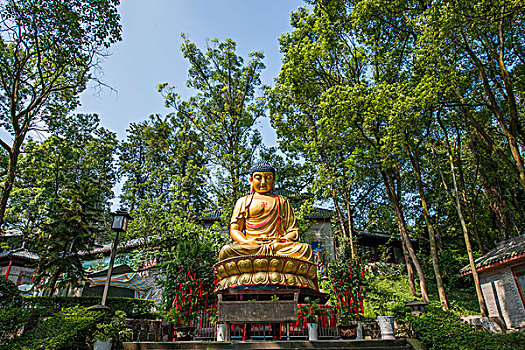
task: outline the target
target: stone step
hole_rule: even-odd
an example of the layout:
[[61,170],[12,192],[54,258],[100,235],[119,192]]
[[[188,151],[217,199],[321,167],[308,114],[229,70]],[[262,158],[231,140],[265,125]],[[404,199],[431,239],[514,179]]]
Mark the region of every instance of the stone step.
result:
[[171,350],[175,349],[214,350],[285,350],[323,349],[327,350],[337,349],[364,350],[404,350],[413,349],[405,339],[397,339],[395,340],[330,340],[308,341],[266,341],[226,342],[197,341],[183,342],[124,342],[122,347],[126,350]]

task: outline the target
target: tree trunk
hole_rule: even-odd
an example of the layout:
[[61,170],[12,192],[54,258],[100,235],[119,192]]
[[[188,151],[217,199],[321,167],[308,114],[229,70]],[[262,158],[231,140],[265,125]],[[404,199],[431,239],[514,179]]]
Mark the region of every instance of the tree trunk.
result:
[[345,227],[344,218],[337,199],[337,194],[335,188],[335,186],[332,181],[331,185],[332,189],[332,195],[334,203],[334,206],[336,210],[338,221],[341,231],[342,234],[344,238],[348,238],[348,235]]
[[401,209],[401,204],[398,195],[394,193],[394,189],[393,187],[394,183],[392,169],[388,169],[386,170],[381,170],[381,174],[387,191],[388,196],[394,208],[401,238],[405,244],[409,255],[418,275],[422,297],[425,302],[429,301],[425,277],[423,270],[414,250],[407,233],[406,224],[403,213]]
[[57,269],[53,274],[51,279],[49,283],[50,296],[54,296],[53,295],[55,291],[58,278],[61,272],[60,269]]
[[[504,236],[508,236],[512,230],[510,226],[515,226],[512,215],[509,211],[509,206],[505,199],[505,196],[503,186],[497,174],[498,166],[491,157],[490,153],[485,148],[483,143],[480,144],[481,138],[478,133],[475,133],[468,144],[469,147],[479,160],[481,171],[479,171],[482,186],[485,197],[489,203],[489,207],[495,216],[495,226],[502,232]],[[515,210],[520,210],[519,205]]]
[[475,265],[475,261],[469,237],[466,223],[462,214],[461,206],[459,198],[458,193],[457,185],[454,172],[454,168],[452,156],[450,155],[450,160],[454,189],[456,194],[455,199],[456,204],[456,208],[463,232],[471,269],[476,289],[476,293],[477,295],[481,313],[483,317],[487,317],[488,313],[483,295],[481,290],[479,278]]
[[[475,128],[481,137],[499,157],[513,174],[516,175],[521,186],[525,189],[525,169],[523,166],[523,159],[518,150],[511,145],[509,139],[509,147],[511,147],[512,160],[508,158],[507,153],[491,138],[489,134],[478,122],[474,116],[465,106],[467,103],[457,88],[456,90],[456,94],[463,105],[460,107],[462,112]],[[516,141],[514,137],[514,143]]]
[[[520,148],[517,141],[519,135],[518,131],[519,127],[519,120],[515,97],[515,93],[508,72],[502,59],[498,55],[494,55],[494,49],[486,37],[481,35],[486,47],[494,56],[500,68],[500,76],[504,82],[505,91],[507,95],[506,101],[509,108],[507,113],[503,112],[500,108],[499,102],[490,84],[486,70],[487,66],[483,63],[470,46],[468,41],[463,38],[465,42],[463,46],[466,51],[478,70],[486,96],[489,102],[489,108],[492,113],[499,123],[502,134],[506,137],[512,158],[514,161],[514,167],[521,185],[525,190],[525,163],[520,151]],[[475,126],[480,125],[475,122]],[[504,46],[502,42],[501,46]]]
[[0,228],[4,223],[5,212],[6,210],[9,197],[15,182],[18,162],[19,158],[20,150],[24,140],[26,132],[21,133],[17,133],[10,151],[9,152],[9,159],[7,173],[0,200]]
[[[430,250],[439,298],[443,311],[448,311],[449,307],[444,287],[441,271],[439,266],[436,242],[435,232],[428,209],[423,183],[420,172],[419,161],[412,153],[407,139],[405,143],[407,153],[411,162],[416,181],[417,186],[420,197],[423,213],[429,236]],[[418,153],[416,149],[416,157],[418,157]]]
[[351,258],[354,259],[356,258],[354,242],[354,233],[353,216],[350,204],[349,191],[347,190],[348,191],[344,191],[344,197],[346,206],[348,223],[348,237],[350,242],[351,254]]
[[402,249],[406,267],[407,268],[407,272],[410,292],[412,296],[416,297],[418,296],[415,285],[415,280],[414,273],[408,252],[405,244],[403,240],[402,241]]
[[474,237],[477,243],[479,251],[483,254],[483,246],[480,234],[478,228],[475,216],[472,210],[468,201],[467,196],[463,170],[461,158],[460,148],[461,142],[461,138],[458,127],[456,122],[454,120],[454,123],[456,130],[458,142],[458,146],[456,147],[458,170],[462,196],[463,202],[465,206],[466,211],[472,225],[472,229],[474,234]]
[[[455,169],[453,159],[453,154],[450,148],[447,136],[446,142],[449,155],[449,159],[455,193],[454,197],[451,193],[446,182],[438,160],[436,159],[436,164],[442,180],[443,185],[447,191],[448,195],[452,197],[461,225],[469,259],[470,266],[474,280],[478,302],[482,316],[486,317],[488,313],[483,295],[481,289],[478,275],[475,267],[475,263],[474,259],[467,226],[462,213],[461,204],[457,188],[457,184],[455,178]],[[432,150],[435,154],[433,147]]]
[[[439,255],[439,252],[443,250],[443,238],[439,230],[438,232],[435,232],[436,242],[436,250]],[[440,217],[440,208],[439,201],[436,201],[435,206],[435,222],[439,222],[438,221]]]

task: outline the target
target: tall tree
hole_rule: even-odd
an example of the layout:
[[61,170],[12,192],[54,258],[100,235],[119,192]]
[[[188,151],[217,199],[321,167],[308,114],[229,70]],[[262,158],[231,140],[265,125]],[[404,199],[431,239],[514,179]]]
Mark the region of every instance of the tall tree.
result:
[[60,197],[52,200],[47,209],[45,219],[42,225],[41,231],[29,237],[32,244],[32,249],[40,255],[35,276],[35,285],[39,285],[44,282],[51,295],[55,292],[57,281],[61,278],[62,282],[77,285],[80,278],[84,276],[84,270],[79,252],[88,250],[94,245],[98,233],[104,232],[104,227],[100,223],[100,209],[95,207],[92,199],[96,196],[96,189],[87,180],[79,183],[72,184],[66,193],[62,193]]
[[[451,93],[444,102],[458,106],[485,143],[490,146],[509,170],[515,175],[521,186],[525,189],[525,167],[522,151],[525,141],[523,119],[519,117],[523,112],[523,104],[519,97],[524,92],[525,42],[525,7],[523,1],[475,1],[462,0],[433,3],[420,22],[420,55],[426,62],[426,68],[441,79],[442,83],[451,87]],[[499,142],[497,136],[491,133],[492,126],[497,126],[497,131],[503,135],[506,140],[503,144]]]
[[109,46],[120,39],[119,16],[117,12],[118,0],[8,0],[0,4],[0,124],[10,133],[10,138],[0,138],[0,144],[8,153],[9,161],[4,173],[0,199],[0,224],[4,224],[4,217],[9,197],[15,181],[20,151],[26,137],[29,131],[50,124],[67,122],[62,118],[78,104],[78,94],[83,90],[90,76],[90,70],[99,63],[100,58]]
[[77,252],[87,250],[97,240],[102,242],[109,232],[109,223],[110,201],[114,197],[112,189],[116,182],[116,173],[114,165],[114,158],[117,146],[116,134],[98,126],[99,120],[96,115],[76,115],[69,117],[69,125],[51,129],[53,133],[45,141],[38,142],[30,140],[24,145],[24,152],[21,156],[19,174],[12,193],[11,203],[6,214],[6,223],[13,227],[19,227],[26,235],[25,239],[31,249],[41,254],[37,274],[38,281],[50,277],[50,286],[53,290],[61,273],[68,273],[67,278],[73,282],[84,273]]
[[194,129],[201,135],[211,167],[217,183],[213,187],[217,198],[227,200],[222,206],[229,211],[233,201],[246,191],[245,177],[262,142],[256,122],[265,112],[265,103],[257,88],[261,85],[260,74],[265,67],[262,61],[264,57],[260,51],[249,54],[250,60],[245,64],[244,59],[236,54],[236,43],[230,39],[220,43],[217,39],[211,41],[204,53],[183,34],[184,42],[182,46],[182,52],[190,64],[187,86],[196,90],[196,94],[185,101],[181,101],[174,88],[164,84],[160,84],[160,90],[165,94],[167,106],[174,108],[179,118],[191,123]]
[[[406,192],[401,173],[406,167],[406,157],[403,153],[403,140],[398,130],[396,119],[402,114],[395,107],[399,91],[413,76],[413,50],[417,37],[409,24],[412,18],[417,17],[417,6],[424,6],[422,2],[398,1],[357,1],[340,2],[341,13],[351,19],[357,42],[363,47],[369,71],[369,78],[359,86],[341,88],[333,91],[333,95],[325,98],[336,102],[333,112],[337,115],[336,119],[355,130],[356,137],[362,137],[369,146],[370,158],[374,160],[395,213],[401,238],[403,242],[405,256],[409,257],[419,277],[422,298],[428,300],[425,275],[409,237],[403,205],[403,197]],[[330,2],[321,0],[316,3],[321,7],[326,7]],[[410,274],[410,263],[407,259],[407,268]]]
[[92,196],[90,205],[99,213],[97,220],[102,227],[109,222],[106,215],[109,215],[110,203],[114,195],[112,189],[116,182],[117,176],[114,163],[114,157],[117,146],[116,134],[99,126],[99,118],[95,115],[76,115],[68,117],[69,121],[68,125],[52,129],[53,134],[43,141],[39,142],[31,140],[26,143],[21,157],[19,173],[13,191],[10,205],[6,213],[6,224],[20,228],[24,232],[38,232],[39,228],[46,218],[50,205],[62,198],[75,186],[81,183],[88,183],[92,188],[90,192]]
[[[474,131],[468,141],[468,147],[473,153],[476,159],[476,170],[479,175],[484,196],[487,200],[488,204],[494,215],[494,225],[500,232],[503,237],[510,237],[512,233],[518,232],[522,222],[517,220],[524,217],[521,209],[521,205],[517,202],[517,198],[516,194],[520,193],[518,185],[508,181],[512,176],[507,170],[499,165],[497,156],[494,156],[492,150],[489,148],[476,131]],[[511,188],[513,191],[506,191],[506,188]]]
[[146,236],[157,230],[161,230],[177,217],[193,218],[202,212],[206,205],[208,200],[205,188],[208,172],[205,165],[207,161],[204,152],[204,146],[201,136],[191,129],[191,124],[173,114],[166,117],[155,115],[150,116],[148,120],[129,126],[127,140],[120,145],[120,174],[126,179],[122,187],[121,203],[129,207],[132,214],[136,219],[130,233],[135,235]]
[[338,225],[343,237],[349,238],[351,255],[355,258],[353,213],[355,209],[353,198],[361,197],[356,183],[364,181],[365,176],[358,177],[355,168],[363,164],[359,156],[361,147],[354,141],[353,136],[348,130],[333,122],[329,106],[331,101],[322,102],[323,96],[340,85],[351,85],[358,84],[364,76],[363,52],[356,44],[348,23],[339,14],[339,1],[327,5],[326,10],[316,6],[311,12],[304,8],[292,13],[291,20],[293,31],[282,35],[280,39],[281,50],[284,54],[283,64],[274,88],[268,91],[271,109],[272,125],[276,128],[280,141],[280,149],[290,156],[301,156],[312,166],[309,170],[315,177],[311,190],[316,190],[325,199],[331,200],[336,211]]
[[[448,186],[443,172],[439,164],[436,164],[444,187],[449,195],[454,204],[462,229],[470,266],[475,285],[478,302],[482,316],[487,317],[488,313],[481,287],[479,278],[476,270],[474,257],[470,239],[469,232],[466,221],[463,214],[463,205],[460,199],[459,187],[456,172],[457,164],[460,164],[460,161],[454,157],[458,153],[454,151],[449,138],[448,133],[441,120],[439,120],[444,136],[444,141],[449,160],[452,188]],[[460,148],[460,135],[456,133],[456,140],[454,143],[454,148]]]

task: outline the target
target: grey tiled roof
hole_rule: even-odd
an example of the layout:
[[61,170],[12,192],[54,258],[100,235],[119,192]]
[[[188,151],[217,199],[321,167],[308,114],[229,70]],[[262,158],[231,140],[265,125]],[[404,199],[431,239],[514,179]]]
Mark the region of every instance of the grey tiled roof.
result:
[[221,214],[221,210],[219,209],[216,209],[212,210],[206,210],[197,216],[197,220],[210,221],[216,221],[220,220]]
[[[305,216],[308,219],[327,219],[331,218],[334,214],[332,210],[321,208],[314,208],[314,210],[309,214]],[[197,220],[208,221],[216,221],[220,220],[222,214],[220,209],[215,209],[213,210],[205,211],[197,217]]]
[[23,232],[21,230],[17,229],[11,229],[9,230],[5,230],[7,231],[0,232],[0,237],[7,237],[22,236],[23,234]]
[[305,216],[308,219],[329,219],[335,215],[333,211],[328,209],[320,208],[315,207],[313,211]]
[[[521,235],[498,243],[497,247],[493,249],[475,261],[476,269],[478,272],[507,262],[516,261],[514,260],[525,258],[525,235]],[[460,270],[461,275],[467,275],[471,273],[471,270],[469,264]]]
[[[113,243],[109,243],[100,247],[92,249],[93,250],[87,251],[82,251],[78,252],[78,255],[83,257],[92,255],[96,255],[102,253],[107,253],[111,252]],[[138,247],[144,244],[145,240],[142,238],[137,238],[139,239],[134,239],[124,242],[119,243],[117,247],[117,251],[119,250],[133,248]]]
[[12,250],[11,250],[0,253],[0,258],[17,258],[25,260],[38,260],[39,258],[38,254],[34,253],[31,252],[24,248],[20,248]]

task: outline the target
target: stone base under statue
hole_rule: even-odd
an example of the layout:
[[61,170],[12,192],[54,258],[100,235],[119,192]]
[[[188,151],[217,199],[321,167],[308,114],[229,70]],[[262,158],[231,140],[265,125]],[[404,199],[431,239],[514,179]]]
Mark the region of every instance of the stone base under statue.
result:
[[237,287],[264,286],[282,286],[298,288],[307,288],[318,291],[317,272],[317,267],[314,263],[309,261],[276,255],[252,255],[229,258],[221,261],[214,266],[215,271],[218,281],[214,291],[220,291]]

